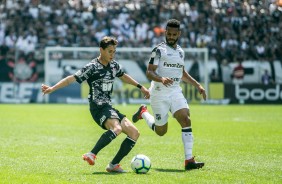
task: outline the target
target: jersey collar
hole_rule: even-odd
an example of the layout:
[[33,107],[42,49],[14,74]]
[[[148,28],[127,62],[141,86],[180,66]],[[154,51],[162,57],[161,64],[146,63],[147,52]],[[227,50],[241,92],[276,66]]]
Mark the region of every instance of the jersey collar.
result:
[[166,41],[165,44],[172,49],[175,50],[177,49],[177,43],[176,46],[175,48],[171,46],[169,44],[168,45]]

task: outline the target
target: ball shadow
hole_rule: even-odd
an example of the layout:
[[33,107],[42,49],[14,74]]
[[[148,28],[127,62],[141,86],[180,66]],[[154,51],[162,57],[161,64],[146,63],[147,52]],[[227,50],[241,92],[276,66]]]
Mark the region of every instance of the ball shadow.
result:
[[112,173],[106,172],[93,172],[92,175],[114,175],[123,174],[127,174],[125,173],[111,172]]
[[159,172],[185,172],[185,170],[175,169],[170,169],[156,168],[152,168],[155,170]]

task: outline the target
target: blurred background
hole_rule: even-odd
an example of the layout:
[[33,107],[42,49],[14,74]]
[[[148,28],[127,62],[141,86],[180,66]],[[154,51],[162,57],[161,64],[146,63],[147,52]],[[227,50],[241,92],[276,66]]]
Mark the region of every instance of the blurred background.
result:
[[[196,79],[206,86],[209,96],[207,103],[222,104],[236,103],[245,104],[261,103],[266,104],[282,104],[282,2],[277,0],[119,0],[7,0],[2,0],[0,7],[0,103],[41,103],[45,102],[58,103],[87,103],[87,85],[74,84],[43,99],[40,90],[41,83],[52,85],[65,76],[71,74],[98,55],[99,40],[106,35],[115,36],[120,43],[116,57],[123,67],[125,71],[148,87],[150,83],[144,74],[152,48],[164,40],[164,27],[168,19],[175,18],[181,21],[181,37],[178,44],[185,49],[185,66],[188,72]],[[143,103],[140,91],[127,85],[123,85],[117,80],[114,90],[114,103]],[[183,84],[183,91],[188,101],[192,103],[203,103],[198,93],[189,85]]]

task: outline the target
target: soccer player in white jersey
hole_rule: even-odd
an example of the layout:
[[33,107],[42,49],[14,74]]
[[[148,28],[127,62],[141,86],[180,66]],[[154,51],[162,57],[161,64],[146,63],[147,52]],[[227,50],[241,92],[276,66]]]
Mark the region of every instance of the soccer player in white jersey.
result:
[[184,52],[181,47],[176,44],[181,33],[180,28],[180,21],[173,19],[171,19],[167,22],[165,34],[166,42],[161,43],[152,50],[151,56],[146,74],[149,79],[152,80],[150,89],[150,102],[153,112],[153,117],[148,111],[145,105],[141,105],[137,112],[133,115],[132,119],[134,123],[140,119],[144,119],[150,128],[160,136],[166,134],[168,127],[167,123],[169,110],[174,118],[178,121],[181,126],[182,139],[184,147],[185,157],[185,170],[198,169],[204,166],[204,162],[196,162],[192,154],[193,142],[193,137],[188,103],[183,94],[180,82],[183,81],[191,84],[196,87],[205,100],[206,98],[206,93],[204,88],[192,77],[184,70]]
[[118,42],[115,38],[106,36],[100,42],[100,55],[75,73],[66,77],[53,86],[42,84],[42,90],[43,94],[49,94],[74,82],[82,83],[83,81],[87,81],[89,88],[89,96],[88,96],[90,108],[90,112],[95,122],[102,128],[106,130],[101,136],[91,151],[83,155],[82,157],[90,166],[95,164],[97,154],[118,136],[122,133],[126,134],[127,136],[120,146],[120,148],[111,162],[106,166],[106,171],[111,172],[116,172],[120,173],[125,172],[120,166],[121,161],[131,150],[134,146],[139,136],[139,131],[129,119],[123,114],[116,109],[112,107],[111,99],[111,95],[113,88],[114,79],[117,77],[126,83],[130,84],[139,88],[144,95],[145,99],[150,97],[149,90],[142,86],[130,76],[123,72],[118,62],[114,60],[116,49]]

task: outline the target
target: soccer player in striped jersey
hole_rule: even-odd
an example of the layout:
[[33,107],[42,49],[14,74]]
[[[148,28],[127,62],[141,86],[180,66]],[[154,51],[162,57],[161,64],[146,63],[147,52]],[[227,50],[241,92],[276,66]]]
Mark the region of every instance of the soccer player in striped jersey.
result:
[[116,109],[112,107],[111,96],[114,79],[117,77],[126,83],[130,84],[139,88],[147,100],[150,96],[148,89],[139,84],[139,83],[127,74],[123,72],[118,62],[114,60],[116,49],[118,42],[115,38],[105,36],[100,42],[100,55],[74,74],[66,77],[53,86],[48,86],[42,83],[42,90],[43,94],[49,94],[74,82],[81,83],[86,80],[90,88],[88,97],[90,106],[90,112],[95,122],[102,128],[106,130],[97,142],[91,151],[81,157],[91,165],[95,164],[97,153],[105,147],[114,139],[123,132],[127,135],[116,155],[106,168],[107,172],[126,172],[119,166],[121,161],[131,150],[134,146],[139,136],[139,131],[129,119],[123,114]]
[[204,88],[192,77],[184,70],[184,51],[177,43],[181,33],[180,28],[180,21],[173,19],[171,19],[167,22],[165,34],[166,42],[161,43],[152,50],[151,56],[146,74],[149,79],[152,80],[150,89],[150,102],[153,112],[153,117],[148,111],[145,105],[141,105],[137,112],[133,115],[132,119],[134,123],[140,119],[144,119],[148,125],[157,135],[162,136],[166,133],[168,128],[167,123],[169,110],[173,116],[179,123],[181,127],[181,132],[185,155],[185,170],[197,169],[204,166],[204,162],[196,162],[192,154],[193,142],[193,138],[191,122],[188,103],[183,94],[181,89],[180,82],[183,81],[187,83],[191,83],[194,87],[196,87],[205,100],[206,98],[206,93]]

